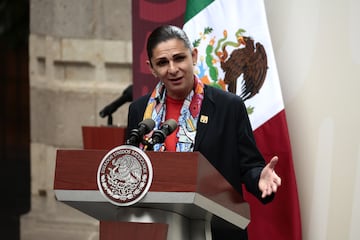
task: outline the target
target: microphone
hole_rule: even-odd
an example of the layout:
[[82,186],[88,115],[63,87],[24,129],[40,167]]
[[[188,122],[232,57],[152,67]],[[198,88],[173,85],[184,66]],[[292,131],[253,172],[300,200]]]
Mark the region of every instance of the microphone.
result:
[[127,138],[126,144],[129,145],[138,146],[143,136],[151,131],[155,126],[155,121],[152,119],[146,119],[144,120],[138,124],[138,128],[136,129],[132,129],[130,132],[130,136],[128,140]]
[[169,135],[174,131],[176,130],[177,126],[178,126],[176,121],[173,119],[169,119],[162,124],[159,129],[155,130],[154,131],[151,138],[149,140],[149,144],[153,146],[154,145],[159,143],[163,143],[168,135]]
[[125,103],[127,102],[131,102],[133,99],[132,93],[132,89],[133,85],[130,85],[123,91],[122,96],[121,96],[105,107],[99,112],[99,115],[103,118],[112,114],[113,113],[121,106]]

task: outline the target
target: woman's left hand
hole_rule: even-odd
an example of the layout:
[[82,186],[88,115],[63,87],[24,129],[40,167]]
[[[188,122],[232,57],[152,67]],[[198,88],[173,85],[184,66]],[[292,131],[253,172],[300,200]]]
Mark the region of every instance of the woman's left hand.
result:
[[271,159],[271,160],[265,167],[262,171],[260,176],[259,185],[258,183],[259,188],[262,193],[262,198],[264,198],[276,192],[278,188],[281,184],[281,179],[275,172],[274,168],[278,161],[278,157],[276,156]]

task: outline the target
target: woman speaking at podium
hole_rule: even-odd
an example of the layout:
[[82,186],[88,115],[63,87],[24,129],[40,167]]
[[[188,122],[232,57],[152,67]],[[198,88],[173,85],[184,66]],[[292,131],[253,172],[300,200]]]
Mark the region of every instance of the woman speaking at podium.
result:
[[[176,119],[178,128],[166,138],[164,143],[156,144],[153,151],[172,151],[185,152],[198,151],[204,155],[238,192],[242,193],[242,184],[244,184],[247,190],[264,203],[270,202],[281,183],[280,177],[276,174],[274,168],[279,158],[273,157],[267,165],[256,146],[246,108],[241,98],[234,94],[203,84],[193,71],[198,57],[197,49],[193,48],[188,38],[183,30],[175,26],[165,25],[157,28],[152,32],[147,41],[147,52],[148,58],[147,63],[153,76],[158,79],[158,83],[152,92],[132,102],[129,108],[128,123],[128,130],[135,129],[142,120],[152,118],[155,122],[155,130],[168,119]],[[212,235],[215,240],[247,239],[247,232],[238,228],[227,232],[212,227]]]

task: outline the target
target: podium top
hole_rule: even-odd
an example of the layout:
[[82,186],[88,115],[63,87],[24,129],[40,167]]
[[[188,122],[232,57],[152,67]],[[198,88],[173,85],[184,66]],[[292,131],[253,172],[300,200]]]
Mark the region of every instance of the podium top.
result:
[[[211,216],[217,216],[229,222],[238,227],[245,228],[249,222],[250,216],[249,206],[242,197],[205,158],[201,153],[197,152],[182,153],[178,152],[146,152],[152,162],[154,174],[152,184],[148,192],[142,200],[133,206],[137,208],[154,208],[167,211],[173,211],[190,218],[199,219],[207,219]],[[118,220],[121,215],[119,211],[125,213],[127,207],[119,207],[110,203],[101,195],[97,185],[97,173],[98,167],[103,157],[107,154],[108,150],[58,150],[57,153],[54,188],[57,199],[66,203],[100,220]]]

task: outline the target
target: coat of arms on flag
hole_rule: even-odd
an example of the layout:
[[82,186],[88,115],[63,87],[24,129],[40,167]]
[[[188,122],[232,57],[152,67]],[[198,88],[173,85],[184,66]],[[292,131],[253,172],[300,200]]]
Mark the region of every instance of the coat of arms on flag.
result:
[[[245,30],[240,28],[230,37],[228,31],[224,28],[222,36],[218,36],[212,35],[213,28],[209,27],[205,27],[203,31],[199,33],[199,37],[193,41],[193,47],[201,49],[205,49],[205,51],[199,51],[200,63],[196,72],[200,79],[205,83],[228,91],[240,95],[244,101],[251,98],[259,92],[266,78],[267,67],[267,56],[264,46],[259,42],[255,43],[254,39],[250,36],[247,36]],[[248,114],[253,113],[254,107],[247,106]]]

